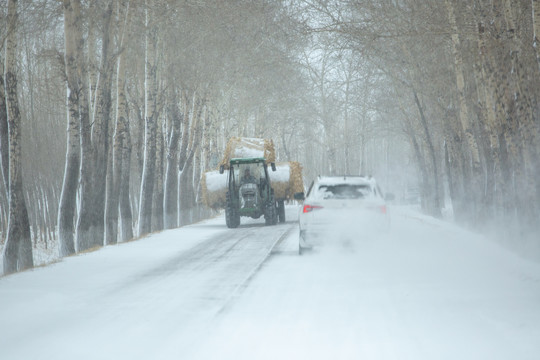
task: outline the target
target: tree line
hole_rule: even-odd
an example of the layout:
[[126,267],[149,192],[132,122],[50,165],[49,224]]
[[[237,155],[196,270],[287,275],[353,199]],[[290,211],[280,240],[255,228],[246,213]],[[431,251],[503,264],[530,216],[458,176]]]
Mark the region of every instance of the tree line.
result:
[[449,198],[455,219],[460,223],[482,229],[495,226],[502,236],[517,242],[525,237],[538,244],[540,212],[539,109],[540,59],[538,45],[540,30],[540,2],[535,0],[474,0],[412,0],[321,1],[303,1],[303,12],[306,18],[318,19],[312,22],[315,31],[330,35],[340,51],[349,51],[370,64],[379,83],[371,90],[373,106],[392,132],[397,130],[409,144],[410,153],[416,165],[422,196],[422,209],[438,217]]
[[2,13],[1,23],[6,24],[1,58],[4,66],[0,103],[7,106],[0,119],[2,164],[0,231],[4,244],[3,269],[6,274],[32,267],[33,249],[54,246],[61,257],[189,223],[208,215],[208,211],[199,205],[199,181],[201,173],[216,166],[227,139],[232,135],[271,137],[275,129],[268,122],[273,117],[271,103],[277,103],[283,92],[297,87],[290,50],[296,46],[287,35],[297,26],[281,2],[219,1],[104,0],[100,1],[65,0],[56,2],[10,0]]

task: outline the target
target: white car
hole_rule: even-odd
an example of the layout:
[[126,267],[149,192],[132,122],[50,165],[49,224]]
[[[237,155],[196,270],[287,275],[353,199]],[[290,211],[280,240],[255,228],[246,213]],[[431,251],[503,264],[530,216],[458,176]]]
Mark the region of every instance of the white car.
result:
[[[304,200],[299,216],[299,252],[319,244],[329,244],[338,242],[344,239],[364,238],[372,236],[376,232],[389,225],[386,202],[381,191],[373,177],[351,176],[320,176],[311,184],[305,198],[302,193],[296,194],[295,199]],[[393,195],[389,194],[388,198],[392,199]]]

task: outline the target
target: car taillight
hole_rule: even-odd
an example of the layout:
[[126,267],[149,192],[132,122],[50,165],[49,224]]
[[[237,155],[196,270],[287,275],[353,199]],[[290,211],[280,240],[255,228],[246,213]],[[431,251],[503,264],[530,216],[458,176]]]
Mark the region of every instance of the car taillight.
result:
[[303,213],[307,213],[317,209],[320,209],[324,207],[320,206],[316,206],[310,205],[305,204],[303,208]]
[[383,214],[386,214],[387,212],[387,210],[386,205],[382,205],[381,207],[380,205],[380,209]]

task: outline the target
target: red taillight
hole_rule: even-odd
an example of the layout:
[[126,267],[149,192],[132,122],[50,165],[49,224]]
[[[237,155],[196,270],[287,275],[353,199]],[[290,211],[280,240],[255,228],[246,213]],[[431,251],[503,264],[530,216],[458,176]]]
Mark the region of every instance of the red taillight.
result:
[[310,212],[314,210],[324,208],[321,206],[316,206],[308,205],[304,205],[303,209],[303,213],[306,213]]
[[380,208],[381,212],[384,214],[388,213],[387,212],[387,210],[386,205],[382,205]]

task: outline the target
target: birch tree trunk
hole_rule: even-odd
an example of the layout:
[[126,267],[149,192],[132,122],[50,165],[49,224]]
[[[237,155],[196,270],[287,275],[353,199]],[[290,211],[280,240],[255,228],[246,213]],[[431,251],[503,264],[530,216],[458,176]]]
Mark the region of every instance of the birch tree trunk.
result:
[[491,45],[488,41],[488,30],[485,23],[492,20],[488,18],[478,23],[478,46],[481,63],[481,78],[480,82],[484,84],[486,111],[486,119],[489,130],[489,138],[490,150],[489,154],[492,158],[492,166],[493,176],[488,171],[487,178],[488,182],[492,176],[496,190],[494,194],[494,208],[495,216],[499,216],[503,218],[508,218],[511,207],[508,200],[513,197],[511,194],[511,165],[509,161],[507,145],[503,135],[506,121],[506,115],[504,103],[504,93],[508,87],[504,84],[507,82],[508,76],[500,76],[505,72],[499,70],[503,58],[506,51]]
[[[514,36],[515,26],[506,0],[495,1],[497,14],[499,6],[503,15],[494,21],[504,33],[505,46],[502,48],[503,54],[498,58],[499,62],[499,66],[496,74],[502,87],[499,99],[503,107],[504,113],[503,127],[506,144],[509,151],[510,159],[512,166],[512,194],[509,200],[513,209],[519,213],[520,209],[519,202],[524,193],[521,188],[523,177],[523,150],[519,136],[519,130],[521,119],[519,119],[519,102],[521,99],[521,94],[519,94],[515,73],[516,59],[516,47],[514,41]],[[519,221],[519,214],[515,222]],[[533,195],[529,193],[525,196]]]
[[455,120],[455,114],[447,114],[445,111],[444,118],[445,156],[445,162],[448,179],[449,190],[452,201],[452,206],[454,210],[454,219],[460,223],[466,223],[469,219],[469,212],[468,208],[471,189],[465,184],[469,184],[470,174],[470,167],[465,159],[468,155],[463,150],[464,146],[463,135],[463,131],[460,123]]
[[8,35],[6,41],[5,83],[9,139],[9,219],[7,237],[3,254],[3,266],[4,274],[9,274],[33,267],[33,259],[31,237],[29,219],[23,191],[23,180],[21,156],[21,118],[18,101],[16,68],[18,15],[17,8],[17,0],[8,0]]
[[[146,38],[146,54],[145,75],[146,79],[145,90],[146,95],[145,118],[144,157],[140,197],[139,217],[138,224],[139,236],[147,234],[151,231],[152,225],[152,210],[154,186],[154,176],[156,157],[156,96],[157,87],[156,70],[157,30],[154,24],[148,31]],[[150,10],[147,10],[147,25],[153,20],[150,14]]]
[[102,246],[104,242],[103,238],[105,231],[104,221],[105,217],[106,201],[106,182],[108,171],[110,140],[112,97],[112,85],[114,62],[111,55],[113,35],[112,16],[113,1],[109,0],[104,16],[105,22],[103,32],[101,62],[96,97],[96,116],[94,120],[93,131],[93,144],[96,156],[95,175],[95,193],[94,197],[95,217],[94,219],[98,232],[100,228],[102,232],[101,237],[95,239],[94,246]]
[[[106,244],[116,244],[118,239],[119,208],[121,193],[121,183],[123,175],[123,160],[128,134],[128,107],[125,90],[126,82],[125,78],[126,52],[125,48],[127,40],[127,32],[130,27],[130,21],[131,17],[129,9],[129,0],[123,0],[120,5],[120,18],[125,17],[122,33],[122,38],[120,46],[121,52],[118,57],[117,76],[117,82],[116,86],[117,92],[117,106],[115,127],[113,136],[112,157],[111,162],[112,170],[109,176],[111,176],[111,190],[107,198],[106,217]],[[131,226],[131,215],[129,219],[122,219],[121,223],[127,222]],[[129,170],[127,175],[128,179],[127,184],[129,194]],[[129,240],[124,238],[122,240]]]
[[131,155],[132,151],[132,147],[129,118],[130,119],[128,103],[126,98],[125,69],[125,55],[122,55],[118,75],[118,90],[119,88],[118,100],[120,105],[118,110],[119,116],[119,123],[123,125],[123,135],[121,153],[121,174],[119,182],[120,186],[119,203],[121,236],[122,242],[133,238],[133,218],[130,200]]
[[154,175],[154,190],[152,216],[152,231],[163,230],[163,221],[164,190],[164,152],[163,127],[163,117],[158,114],[156,125],[156,154],[155,159],[156,159]]
[[474,134],[474,130],[470,121],[470,116],[465,93],[465,82],[463,64],[463,60],[461,52],[461,44],[453,6],[449,0],[445,0],[448,17],[452,32],[451,37],[452,51],[453,57],[459,107],[459,119],[463,129],[471,157],[472,167],[472,187],[475,198],[471,202],[472,212],[476,217],[477,213],[476,206],[478,202],[478,195],[482,193],[481,183],[482,173],[482,169],[480,155],[478,145]]
[[[104,14],[104,23],[100,71],[96,93],[96,113],[91,129],[91,138],[85,138],[87,147],[86,158],[84,145],[82,158],[84,173],[81,173],[81,184],[83,184],[81,198],[81,210],[77,230],[77,236],[83,248],[104,246],[104,228],[106,181],[109,141],[109,129],[111,105],[112,67],[109,53],[112,36],[111,26],[112,8],[112,1],[110,1]],[[85,132],[89,133],[86,129],[82,131],[84,137]]]
[[439,176],[439,172],[437,158],[431,134],[428,127],[427,120],[425,116],[423,108],[418,97],[417,92],[413,90],[415,102],[419,112],[423,131],[426,139],[428,155],[430,159],[432,170],[433,168],[433,174],[430,178],[429,184],[431,189],[426,200],[428,201],[427,209],[430,215],[440,218],[442,217],[441,208],[441,201],[439,191],[440,191]]
[[500,126],[497,130],[499,158],[500,162],[501,181],[498,185],[501,192],[500,196],[502,202],[501,215],[508,225],[508,230],[516,224],[516,200],[515,173],[520,171],[522,162],[520,152],[516,142],[517,116],[515,98],[515,81],[513,73],[511,48],[513,45],[509,43],[506,31],[506,21],[502,15],[504,9],[502,8],[503,2],[500,0],[493,3],[492,7],[494,15],[490,22],[491,30],[502,34],[504,41],[493,41],[495,45],[490,47],[490,51],[486,52],[488,56],[486,63],[489,81],[492,86],[495,100],[495,110],[497,121]]
[[[193,163],[191,158],[185,165],[180,177],[180,226],[191,224],[192,222],[194,196],[193,183]],[[196,152],[192,152],[193,154]]]
[[496,215],[497,208],[502,205],[499,186],[501,182],[500,175],[500,162],[498,136],[501,127],[499,123],[495,110],[496,106],[494,100],[494,90],[493,78],[489,76],[487,70],[490,59],[488,53],[492,51],[486,44],[486,39],[484,19],[477,22],[477,35],[478,57],[476,66],[474,66],[477,92],[481,110],[485,113],[482,117],[484,120],[484,130],[487,137],[488,146],[486,149],[486,215]]
[[[132,150],[132,146],[130,130],[130,118],[128,102],[126,96],[126,62],[127,56],[124,49],[120,55],[117,79],[117,86],[118,92],[117,99],[118,103],[117,116],[117,126],[116,133],[118,142],[121,142],[120,149],[120,153],[114,153],[120,157],[116,161],[118,170],[120,173],[119,186],[120,190],[119,197],[121,240],[125,241],[133,238],[133,218],[130,199],[131,156]],[[124,34],[129,31],[132,17],[131,11],[127,10],[127,17]],[[122,45],[126,42],[122,40]]]
[[80,83],[77,69],[76,56],[76,45],[81,36],[76,22],[80,19],[80,13],[76,14],[71,4],[70,0],[63,0],[64,12],[65,63],[65,71],[67,80],[68,92],[68,108],[67,141],[66,158],[63,183],[60,201],[58,216],[59,246],[60,256],[64,257],[75,253],[74,232],[75,228],[74,219],[76,212],[76,199],[78,183],[80,163],[80,124],[79,103]]
[[[192,205],[193,209],[192,212],[192,222],[196,222],[201,220],[201,212],[200,214],[201,206],[200,208],[201,201],[200,197],[201,193],[200,185],[200,181],[202,174],[202,165],[203,147],[199,144],[196,151],[193,162],[193,185]],[[202,143],[202,135],[199,142]]]
[[[538,80],[540,76],[540,71],[534,64],[534,55],[528,41],[523,41],[524,36],[522,28],[532,25],[528,22],[516,21],[519,17],[519,12],[524,5],[517,6],[510,0],[504,1],[506,31],[508,35],[508,41],[511,47],[511,62],[513,85],[512,97],[508,100],[515,103],[514,137],[519,153],[520,166],[516,173],[517,181],[517,187],[516,194],[518,219],[522,228],[532,228],[537,225],[539,210],[538,202],[540,195],[536,192],[540,187],[540,181],[538,177],[538,149],[538,128],[535,123],[534,98],[538,88],[536,84],[531,85],[530,78]],[[537,201],[531,201],[532,197]]]
[[4,81],[4,63],[2,53],[0,50],[0,171],[2,178],[1,180],[6,190],[6,199],[9,185],[9,142],[7,114]]
[[532,0],[532,8],[533,30],[533,45],[535,50],[537,61],[537,65],[540,69],[540,49],[539,51],[540,43],[540,0]]
[[423,153],[420,145],[417,138],[417,133],[413,130],[412,125],[409,124],[408,135],[409,140],[413,149],[418,169],[421,175],[421,206],[424,210],[427,208],[426,203],[429,197],[429,185],[430,181],[424,154]]
[[76,238],[77,251],[83,251],[89,249],[92,245],[92,240],[95,236],[95,229],[90,229],[88,222],[91,215],[89,208],[93,193],[91,187],[93,183],[91,181],[94,173],[92,165],[93,153],[91,138],[90,107],[90,96],[88,82],[87,62],[85,54],[85,43],[83,35],[83,17],[81,11],[81,0],[71,0],[71,4],[73,8],[74,14],[79,14],[74,21],[74,25],[81,36],[77,38],[76,52],[75,53],[80,84],[79,89],[79,106],[81,146],[81,162],[79,178],[80,192],[80,211],[78,216]]
[[190,136],[190,117],[194,119],[193,112],[194,114],[195,95],[191,96],[191,102],[190,97],[187,92],[184,92],[182,97],[184,106],[184,114],[182,120],[182,130],[181,143],[179,157],[179,171],[183,171],[186,161],[188,154],[188,148]]
[[180,164],[182,171],[180,178],[180,210],[180,225],[186,225],[191,223],[195,196],[194,195],[193,179],[194,171],[194,159],[200,143],[201,133],[201,119],[204,106],[204,101],[200,100],[193,101],[195,105],[192,114],[193,118],[189,133],[189,139],[183,139],[182,141],[188,141],[187,149],[188,153],[184,163]]
[[133,238],[133,218],[130,200],[130,180],[131,158],[131,139],[130,132],[128,127],[125,134],[124,144],[122,152],[122,165],[120,185],[120,202],[119,206],[120,214],[121,241],[125,241]]
[[171,86],[170,95],[170,108],[169,112],[170,122],[170,129],[167,138],[167,145],[166,154],[167,152],[165,179],[164,200],[164,228],[169,229],[176,228],[178,224],[178,146],[180,138],[180,126],[183,120],[181,113],[178,108],[178,101],[175,90]]

